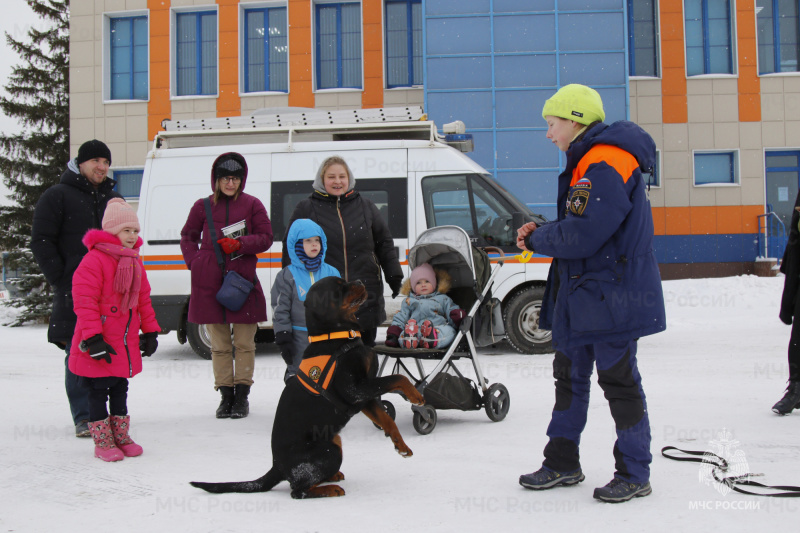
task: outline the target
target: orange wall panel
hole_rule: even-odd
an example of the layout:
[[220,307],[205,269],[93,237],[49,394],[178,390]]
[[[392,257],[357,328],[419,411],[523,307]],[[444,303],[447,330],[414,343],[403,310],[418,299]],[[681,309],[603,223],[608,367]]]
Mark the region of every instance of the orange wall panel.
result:
[[238,0],[217,0],[218,7],[219,59],[218,73],[219,79],[219,94],[217,100],[216,112],[218,117],[235,116],[241,115],[241,100],[239,94],[239,53]]
[[743,122],[757,122],[761,120],[760,80],[757,71],[757,43],[755,31],[755,6],[753,0],[738,0],[736,4],[737,8],[737,45],[739,69],[738,88],[739,98],[738,102],[739,108],[739,120]]
[[712,235],[717,233],[717,208],[714,206],[696,206],[690,208],[690,234],[695,235]]
[[665,232],[669,235],[687,235],[691,234],[691,207],[673,207],[666,209],[665,218],[667,231]]
[[686,85],[684,43],[684,26],[682,6],[681,0],[662,0],[659,4],[662,65],[662,119],[664,123],[685,123],[688,119],[688,105],[686,95]]
[[362,107],[368,108],[383,107],[383,58],[382,25],[382,8],[383,2],[379,0],[363,0],[362,4],[363,22],[362,20],[364,49],[364,89],[362,95]]
[[313,77],[311,17],[311,6],[309,0],[288,0],[289,38],[289,56],[290,86],[288,98],[290,106],[315,108],[315,100],[312,83]]
[[150,11],[149,23],[150,43],[150,98],[148,104],[147,130],[148,140],[152,140],[157,132],[161,130],[161,121],[166,118],[171,118],[170,87],[169,45],[170,17],[170,0],[148,0],[147,6]]
[[662,207],[652,207],[652,213],[654,225],[654,235],[667,235],[666,226],[666,208]]
[[717,231],[721,234],[735,234],[742,233],[743,226],[742,213],[742,206],[717,206]]

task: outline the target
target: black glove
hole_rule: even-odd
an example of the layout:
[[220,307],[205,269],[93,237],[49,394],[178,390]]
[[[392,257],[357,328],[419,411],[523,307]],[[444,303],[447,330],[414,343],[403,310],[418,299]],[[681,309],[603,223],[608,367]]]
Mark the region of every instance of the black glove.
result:
[[401,335],[402,331],[400,327],[396,325],[391,325],[387,330],[387,334],[385,342],[385,346],[395,347],[399,347],[399,336]]
[[399,293],[402,286],[403,276],[391,276],[386,279],[392,291],[392,298],[396,298]]
[[103,360],[108,364],[112,363],[110,355],[116,355],[116,351],[106,342],[101,334],[97,334],[87,339],[82,341],[78,347],[83,351],[88,352],[91,357],[96,360]]
[[275,333],[275,343],[280,348],[281,356],[287,365],[291,365],[293,361],[291,350],[293,342],[293,333],[290,331],[279,331]]
[[156,332],[146,333],[140,334],[139,339],[139,348],[142,353],[142,357],[148,357],[152,355],[157,350],[158,344],[157,335],[159,334]]

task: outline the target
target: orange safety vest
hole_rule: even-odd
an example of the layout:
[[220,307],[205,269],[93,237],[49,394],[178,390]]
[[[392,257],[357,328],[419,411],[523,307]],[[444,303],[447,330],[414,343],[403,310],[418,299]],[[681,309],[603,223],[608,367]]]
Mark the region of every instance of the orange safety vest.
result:
[[[302,361],[299,367],[300,372],[297,376],[301,384],[310,391],[313,395],[320,395],[320,390],[327,390],[335,372],[336,364],[335,360],[331,361],[331,355],[319,355]],[[314,385],[310,384],[308,380],[314,383]]]

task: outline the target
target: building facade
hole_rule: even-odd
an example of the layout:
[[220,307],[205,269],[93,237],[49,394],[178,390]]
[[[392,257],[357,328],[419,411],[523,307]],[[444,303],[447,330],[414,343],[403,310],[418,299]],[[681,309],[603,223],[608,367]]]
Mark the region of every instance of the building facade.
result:
[[534,210],[554,217],[555,181],[564,159],[543,136],[547,127],[539,114],[544,100],[560,86],[577,82],[595,87],[604,97],[608,122],[626,118],[637,122],[655,138],[659,159],[650,181],[657,251],[664,278],[752,273],[757,256],[779,256],[800,179],[800,19],[796,0],[336,0],[75,0],[71,2],[70,126],[73,153],[86,138],[102,138],[112,149],[114,175],[123,194],[135,202],[145,156],[163,120],[248,115],[257,109],[291,107],[342,109],[420,105],[438,125],[461,119],[474,136],[476,149],[471,156]]

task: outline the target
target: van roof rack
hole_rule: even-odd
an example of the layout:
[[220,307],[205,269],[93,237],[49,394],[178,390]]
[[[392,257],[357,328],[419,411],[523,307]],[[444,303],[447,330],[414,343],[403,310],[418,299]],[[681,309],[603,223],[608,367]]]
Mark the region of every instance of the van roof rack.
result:
[[178,120],[165,120],[162,124],[166,131],[205,130],[225,130],[251,128],[269,128],[293,126],[312,126],[415,121],[425,121],[426,117],[421,106],[408,106],[371,109],[327,110],[299,108],[295,110],[284,108],[275,113],[267,113],[258,111],[249,116],[244,116]]
[[[447,142],[446,138],[439,135],[433,122],[428,120],[421,106],[370,109],[338,110],[309,110],[274,113],[255,113],[249,116],[163,121],[164,130],[155,135],[153,149],[161,149],[243,144],[286,143],[291,152],[294,142],[373,140],[424,140],[430,142]],[[453,144],[463,151],[463,146]]]

